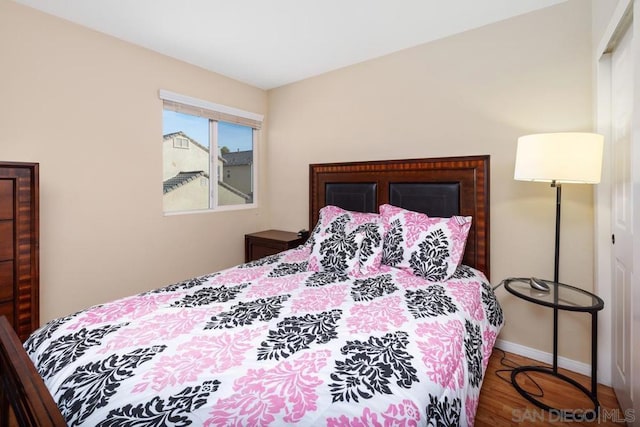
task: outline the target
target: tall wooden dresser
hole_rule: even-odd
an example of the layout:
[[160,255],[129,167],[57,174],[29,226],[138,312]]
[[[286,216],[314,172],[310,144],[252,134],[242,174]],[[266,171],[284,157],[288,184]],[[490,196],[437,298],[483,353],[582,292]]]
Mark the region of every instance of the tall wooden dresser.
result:
[[18,163],[0,162],[0,315],[5,315],[21,340],[25,341],[29,334],[38,327],[39,319],[39,165],[35,163]]

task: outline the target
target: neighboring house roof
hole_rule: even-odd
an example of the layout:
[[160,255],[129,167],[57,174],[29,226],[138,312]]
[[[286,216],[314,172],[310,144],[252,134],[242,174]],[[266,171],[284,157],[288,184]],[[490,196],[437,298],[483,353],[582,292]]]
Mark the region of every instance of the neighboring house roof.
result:
[[170,178],[163,182],[163,195],[182,186],[189,182],[202,176],[209,178],[208,174],[203,171],[191,171],[189,172],[180,172],[174,177]]
[[[168,193],[202,176],[209,178],[209,175],[202,171],[192,171],[188,172],[180,172],[175,176],[163,182],[163,194]],[[252,196],[246,194],[232,186],[219,180],[218,185],[239,196],[246,200],[247,202],[251,202]]]
[[240,151],[224,153],[223,152],[222,156],[226,162],[226,166],[230,166],[249,165],[253,163],[253,153],[252,149],[247,151]]
[[192,143],[199,147],[203,150],[207,152],[209,151],[208,147],[206,147],[201,144],[197,141],[192,138],[185,133],[181,131],[177,131],[179,132],[175,132],[163,135],[163,141],[169,139],[171,139],[177,136],[183,137],[186,138]]
[[218,185],[243,198],[248,202],[252,202],[252,196],[248,195],[244,193],[232,186],[222,181],[218,181]]

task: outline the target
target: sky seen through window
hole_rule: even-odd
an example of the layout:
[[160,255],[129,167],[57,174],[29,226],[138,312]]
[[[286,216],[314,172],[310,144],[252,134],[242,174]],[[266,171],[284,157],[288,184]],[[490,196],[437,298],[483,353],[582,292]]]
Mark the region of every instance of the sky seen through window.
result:
[[[163,135],[181,131],[202,145],[208,148],[210,144],[209,137],[209,119],[192,115],[167,110],[163,110]],[[231,152],[252,150],[253,139],[251,127],[220,121],[218,124],[218,144],[219,148],[226,146]]]

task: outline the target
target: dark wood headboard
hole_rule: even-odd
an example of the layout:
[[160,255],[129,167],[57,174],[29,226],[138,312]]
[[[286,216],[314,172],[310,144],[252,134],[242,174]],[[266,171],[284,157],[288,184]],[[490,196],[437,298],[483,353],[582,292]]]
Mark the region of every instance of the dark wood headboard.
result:
[[335,205],[348,210],[364,212],[377,212],[380,205],[390,204],[436,217],[448,217],[453,215],[472,216],[472,225],[467,241],[463,263],[482,271],[489,279],[489,155],[476,156],[379,161],[316,164],[310,164],[309,214],[310,230],[317,224],[320,209],[327,205]]

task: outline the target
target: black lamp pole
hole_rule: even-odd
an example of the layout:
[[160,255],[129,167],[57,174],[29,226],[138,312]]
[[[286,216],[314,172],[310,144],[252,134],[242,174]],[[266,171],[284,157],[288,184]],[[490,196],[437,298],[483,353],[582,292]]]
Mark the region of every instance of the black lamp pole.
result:
[[554,314],[553,318],[554,326],[553,349],[553,368],[554,374],[557,374],[558,365],[557,361],[558,347],[558,332],[557,334],[558,326],[558,289],[557,284],[559,280],[559,260],[560,238],[561,201],[561,184],[555,181],[552,181],[551,186],[556,188],[556,216],[555,239],[554,277],[553,291],[554,297]]
[[559,282],[559,260],[560,238],[560,229],[561,207],[561,184],[553,180],[551,186],[556,188],[556,214],[555,237],[555,247],[554,270],[554,282]]

